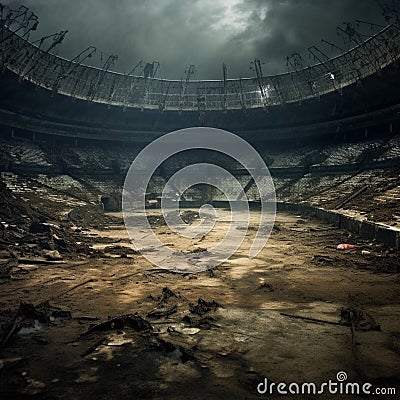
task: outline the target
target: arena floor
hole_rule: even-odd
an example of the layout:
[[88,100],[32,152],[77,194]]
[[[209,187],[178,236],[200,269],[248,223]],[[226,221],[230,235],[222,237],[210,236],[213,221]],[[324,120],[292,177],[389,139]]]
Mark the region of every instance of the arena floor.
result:
[[[346,372],[349,382],[370,383],[376,387],[397,387],[400,374],[399,285],[398,254],[384,247],[304,216],[278,212],[275,226],[266,247],[255,259],[248,259],[247,254],[255,230],[250,229],[240,249],[226,262],[215,269],[195,274],[181,274],[156,268],[132,248],[120,214],[107,214],[107,221],[96,228],[83,226],[81,235],[97,252],[87,257],[51,260],[40,257],[25,257],[12,267],[9,279],[2,282],[0,299],[3,345],[0,367],[1,392],[11,398],[76,399],[215,399],[219,398],[236,399],[263,398],[256,390],[260,382],[312,382],[318,385],[336,378],[338,371]],[[225,228],[218,225],[205,240],[172,238],[164,223],[154,226],[158,235],[177,250],[195,252],[221,240]],[[356,249],[337,250],[338,243],[355,243]],[[333,398],[328,394],[320,394],[318,399]],[[46,324],[40,319],[48,316]]]

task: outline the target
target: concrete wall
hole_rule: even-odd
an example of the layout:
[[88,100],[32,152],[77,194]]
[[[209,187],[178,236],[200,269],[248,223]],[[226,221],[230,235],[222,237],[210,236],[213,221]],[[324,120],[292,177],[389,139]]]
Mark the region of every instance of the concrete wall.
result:
[[386,225],[356,218],[351,216],[347,216],[334,211],[319,208],[303,203],[298,204],[292,203],[278,203],[278,210],[282,210],[301,214],[305,214],[313,216],[326,222],[332,224],[341,229],[344,229],[356,234],[366,239],[373,240],[383,243],[392,248],[399,250],[400,248],[400,229]]

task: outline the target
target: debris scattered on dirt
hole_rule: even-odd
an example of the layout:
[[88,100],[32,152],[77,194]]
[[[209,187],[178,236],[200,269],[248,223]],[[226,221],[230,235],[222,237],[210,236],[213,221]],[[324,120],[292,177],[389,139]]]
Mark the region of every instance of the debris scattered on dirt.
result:
[[171,290],[167,287],[162,288],[162,292],[159,302],[160,305],[168,303],[171,298],[176,298],[181,297],[177,295]]
[[95,279],[89,278],[91,279],[87,279],[84,281],[71,287],[62,293],[58,294],[57,297],[59,297],[64,296],[64,295],[73,291],[76,289],[81,287],[87,284],[88,283],[95,282]]
[[[198,213],[191,210],[186,210],[180,213],[181,218],[186,224],[190,224],[194,221],[200,219]],[[147,219],[149,223],[152,227],[159,227],[167,225],[166,221],[162,215],[147,215]],[[125,223],[129,226],[135,226],[141,223],[142,220],[135,216],[130,216],[125,218]]]
[[178,311],[178,307],[188,302],[184,296],[175,293],[167,287],[163,287],[161,295],[157,298],[151,297],[158,302],[157,306],[152,311],[147,314],[147,317],[150,318],[157,319],[170,316]]
[[338,250],[344,250],[355,249],[356,247],[356,245],[345,243],[341,243],[343,244],[338,244],[337,247]]
[[208,248],[204,248],[200,247],[199,248],[195,248],[187,252],[190,253],[200,253],[209,254],[209,253],[207,249]]
[[35,234],[45,233],[49,233],[51,232],[50,225],[43,223],[41,223],[37,221],[33,221],[30,225],[29,228],[29,232]]
[[156,337],[157,343],[154,347],[156,351],[161,351],[164,355],[181,360],[183,364],[184,363],[195,358],[192,351],[184,349],[182,346],[177,346],[159,337]]
[[187,327],[182,324],[173,324],[169,326],[168,325],[167,332],[171,334],[186,335],[195,335],[200,332],[200,329],[198,328],[191,327]]
[[11,278],[11,270],[16,267],[18,266],[18,262],[17,258],[10,253],[10,258],[0,262],[0,284],[6,282],[7,280]]
[[128,327],[133,329],[139,332],[145,332],[153,330],[152,326],[148,321],[144,319],[137,313],[133,314],[127,314],[111,318],[107,321],[95,325],[88,329],[88,331],[83,335],[89,335],[96,332],[101,332],[113,330],[120,330]]
[[15,334],[24,329],[26,333],[34,332],[41,329],[40,323],[41,324],[51,325],[57,319],[72,319],[71,312],[62,310],[60,308],[52,306],[47,301],[35,306],[29,303],[21,302],[19,307],[15,314],[13,319],[4,325],[2,331],[2,345],[6,345],[7,343]]
[[198,319],[192,316],[187,315],[183,317],[182,322],[186,323],[192,327],[197,328],[199,328],[205,330],[209,330],[213,327],[217,326],[214,318],[210,316]]
[[49,344],[48,343],[47,339],[42,336],[36,335],[34,337],[33,335],[33,340],[38,344],[45,345]]
[[318,264],[330,265],[334,265],[337,261],[336,259],[325,255],[321,255],[317,254],[318,255],[314,255],[312,261]]
[[396,353],[400,355],[400,335],[398,334],[392,336],[392,341],[393,347],[396,352]]
[[341,318],[339,322],[325,320],[321,319],[302,316],[289,314],[285,313],[279,313],[283,316],[295,319],[300,319],[309,322],[320,323],[350,327],[355,330],[366,331],[381,331],[380,325],[376,323],[372,316],[366,313],[361,310],[352,307],[350,308],[341,308]]
[[64,258],[60,255],[59,251],[55,250],[43,250],[43,254],[46,259],[52,261],[58,261],[63,259]]
[[341,324],[347,324],[353,326],[355,330],[364,331],[380,331],[381,329],[380,325],[376,323],[373,317],[369,314],[361,310],[356,308],[351,307],[349,308],[341,308]]
[[148,313],[147,316],[148,318],[159,319],[165,317],[167,317],[177,312],[177,306],[175,305],[171,307],[166,309],[156,309]]
[[147,318],[156,319],[166,318],[173,314],[179,313],[182,317],[181,322],[190,326],[188,328],[182,327],[176,327],[170,326],[168,331],[183,334],[192,334],[193,329],[198,333],[198,329],[210,330],[212,326],[216,326],[215,321],[211,316],[203,317],[206,314],[217,310],[217,309],[222,307],[222,305],[213,300],[208,302],[201,298],[199,298],[197,304],[189,303],[188,299],[182,295],[174,292],[167,287],[164,287],[160,296],[158,297],[149,296],[150,299],[157,301],[157,306],[147,314]]
[[3,371],[14,367],[20,364],[24,359],[21,357],[13,357],[11,358],[2,358],[0,361],[0,371],[5,372]]
[[139,254],[139,252],[131,248],[126,246],[117,245],[114,245],[110,246],[106,246],[103,250],[105,254],[115,255],[119,256],[123,258],[127,258],[129,254],[130,255],[135,255]]
[[216,311],[218,308],[222,308],[222,305],[213,300],[210,302],[208,302],[201,298],[199,298],[197,304],[190,304],[189,308],[191,313],[197,314],[201,316],[207,313],[212,311]]
[[[3,250],[11,251],[14,259],[43,257],[50,261],[60,260],[65,257],[70,258],[83,257],[98,254],[98,251],[93,250],[85,237],[76,232],[71,231],[69,222],[59,221],[55,222],[48,214],[36,208],[32,208],[23,200],[18,198],[7,188],[3,182],[0,182],[0,251]],[[2,274],[3,279],[9,275],[6,268],[2,268]]]
[[182,219],[186,224],[190,224],[196,220],[200,219],[199,218],[199,214],[197,212],[190,210],[186,210],[182,212],[181,213],[180,215]]
[[23,392],[27,395],[35,396],[43,392],[46,387],[46,384],[38,380],[28,377],[26,373],[25,375],[23,375],[26,381],[27,385],[24,389]]
[[331,321],[315,318],[307,317],[298,315],[294,315],[281,312],[280,315],[294,319],[298,319],[313,323],[320,323],[332,325],[347,326],[352,326],[349,323],[345,322],[339,322]]
[[118,218],[105,214],[103,210],[100,205],[86,205],[84,206],[78,207],[70,211],[68,215],[69,220],[77,226],[83,226],[86,228],[96,228],[98,229],[107,227],[111,225],[122,225],[123,223],[122,219]]
[[274,289],[271,284],[270,284],[266,282],[262,283],[259,287],[259,289],[270,292],[273,292],[274,290]]

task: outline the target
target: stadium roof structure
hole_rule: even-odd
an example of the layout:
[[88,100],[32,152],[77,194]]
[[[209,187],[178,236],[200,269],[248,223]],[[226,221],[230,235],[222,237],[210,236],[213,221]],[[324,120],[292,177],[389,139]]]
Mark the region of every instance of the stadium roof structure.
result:
[[[51,132],[80,137],[85,136],[85,130],[93,130],[87,137],[138,137],[144,132],[153,132],[157,135],[176,129],[198,125],[214,126],[238,132],[261,132],[266,136],[301,137],[303,130],[331,133],[346,125],[362,129],[370,124],[371,119],[386,123],[398,115],[399,95],[396,87],[400,80],[397,67],[400,56],[400,25],[397,18],[387,18],[388,23],[366,39],[349,23],[338,30],[347,38],[350,49],[335,57],[329,57],[315,46],[308,48],[318,64],[306,67],[301,55],[296,53],[287,58],[288,72],[276,75],[264,75],[259,59],[253,61],[254,78],[228,79],[225,64],[223,68],[223,80],[192,80],[194,65],[186,70],[186,79],[176,80],[159,79],[155,76],[158,66],[156,62],[144,64],[140,73],[124,74],[111,71],[117,56],[110,56],[100,69],[86,64],[96,49],[90,46],[71,61],[53,53],[62,42],[67,32],[63,31],[31,42],[30,35],[38,26],[38,17],[25,6],[12,10],[0,4],[0,68],[5,72],[1,78],[3,93],[0,97],[0,124],[46,133]],[[105,130],[100,136],[92,129]],[[90,110],[86,104],[95,105]]]
[[18,75],[21,79],[29,81],[40,87],[65,95],[108,105],[146,109],[177,110],[181,111],[208,110],[218,111],[263,108],[316,98],[330,92],[340,90],[373,74],[377,73],[388,65],[398,60],[400,56],[400,29],[393,24],[387,26],[363,42],[349,23],[345,31],[355,44],[353,48],[334,58],[328,58],[315,48],[314,55],[322,61],[313,66],[304,68],[301,56],[297,53],[288,58],[288,65],[293,71],[277,75],[263,76],[260,60],[254,60],[256,76],[252,78],[228,79],[225,74],[222,80],[190,80],[190,67],[185,80],[170,80],[154,78],[155,63],[145,65],[143,77],[113,72],[109,70],[117,56],[111,56],[102,69],[82,64],[79,59],[67,60],[50,52],[64,39],[66,31],[54,35],[53,42],[49,49],[45,50],[39,44],[31,43],[27,38],[31,22],[27,19],[16,18],[17,11],[1,19],[0,36],[1,65]]

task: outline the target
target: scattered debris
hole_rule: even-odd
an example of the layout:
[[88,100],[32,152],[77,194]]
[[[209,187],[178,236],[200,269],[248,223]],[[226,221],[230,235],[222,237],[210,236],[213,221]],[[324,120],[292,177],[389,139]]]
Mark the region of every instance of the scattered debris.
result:
[[300,319],[309,322],[322,323],[326,324],[342,326],[351,327],[355,330],[369,331],[371,330],[376,331],[380,331],[380,327],[370,315],[362,311],[355,308],[341,308],[341,318],[339,322],[331,321],[308,317],[295,315],[284,313],[279,313],[283,316],[295,319]]
[[113,330],[120,330],[128,327],[140,332],[152,331],[153,329],[150,323],[146,320],[140,317],[138,313],[133,314],[127,314],[111,318],[109,320],[93,326],[90,328],[88,330],[84,335],[89,335],[96,332],[101,332]]
[[34,332],[41,329],[41,324],[48,325],[54,323],[56,319],[72,319],[71,313],[50,305],[48,301],[47,301],[35,306],[29,303],[21,302],[19,307],[14,316],[13,320],[8,323],[6,323],[3,329],[1,342],[3,346],[17,333],[23,329],[28,333]]
[[280,313],[280,315],[288,317],[294,319],[300,319],[308,322],[321,323],[333,325],[344,326],[350,326],[350,324],[348,323],[344,323],[319,319],[308,317],[295,315],[284,313]]
[[195,248],[191,250],[188,251],[188,253],[202,253],[209,254],[209,253],[207,249],[208,248],[204,248],[200,247],[199,248]]
[[115,217],[105,214],[101,206],[99,205],[86,205],[84,206],[78,207],[72,210],[68,214],[68,218],[74,225],[79,227],[83,226],[86,228],[104,228],[111,225],[120,225],[124,222]]
[[78,288],[87,284],[88,283],[95,282],[95,280],[93,279],[88,279],[76,285],[63,292],[62,294],[57,295],[57,297],[60,297]]
[[61,264],[65,264],[65,261],[61,260],[51,260],[41,256],[39,257],[22,257],[18,259],[18,264],[27,264],[29,265],[34,264],[53,265]]
[[397,333],[397,335],[392,336],[392,340],[393,348],[396,352],[396,353],[400,355],[400,337]]
[[[184,296],[175,293],[170,289],[168,287],[164,287],[162,290],[161,296],[155,299],[158,303],[157,307],[153,310],[147,314],[147,317],[157,319],[169,316],[177,312],[178,308],[177,306],[187,302],[187,300]],[[174,302],[172,306],[168,303]],[[150,297],[154,299],[153,295]]]
[[118,255],[123,258],[125,258],[129,255],[135,255],[140,253],[130,247],[118,245],[113,245],[111,246],[106,246],[103,251],[107,254]]
[[28,395],[37,395],[43,392],[43,391],[46,387],[46,384],[38,380],[31,378],[29,378],[27,374],[23,375],[26,381],[27,385],[23,390],[23,394],[24,393]]
[[10,251],[14,254],[13,258],[22,259],[37,259],[41,257],[49,261],[59,260],[65,257],[84,257],[99,254],[99,252],[91,248],[88,239],[76,232],[71,231],[70,223],[63,221],[54,223],[52,218],[47,214],[37,208],[31,207],[23,200],[15,196],[6,186],[4,182],[0,182],[0,219],[2,223],[0,225],[0,250],[6,250]]
[[170,333],[177,333],[183,335],[194,335],[200,332],[200,328],[189,327],[181,326],[178,324],[174,325],[172,325],[167,328],[167,332]]
[[199,319],[193,318],[192,316],[186,315],[182,318],[182,322],[189,324],[191,327],[198,328],[205,330],[209,330],[213,327],[219,327],[219,326],[215,324],[215,319],[211,317],[207,317]]
[[197,212],[190,210],[186,210],[179,213],[182,219],[186,224],[190,224],[196,220],[200,219],[199,218],[199,214]]
[[53,261],[58,261],[63,259],[64,258],[60,255],[59,251],[55,250],[44,250],[43,253],[44,257],[48,260]]
[[33,221],[30,225],[29,228],[29,232],[35,234],[48,233],[52,232],[51,231],[50,225],[45,224],[37,221]]
[[24,359],[21,357],[15,357],[11,358],[4,358],[0,359],[0,371],[4,372],[4,370],[6,370],[21,364]]
[[380,331],[381,329],[380,325],[376,323],[373,317],[369,314],[359,309],[352,307],[348,308],[341,308],[341,324],[347,324],[348,326],[352,326],[355,330],[364,331]]
[[279,223],[275,222],[273,227],[272,232],[278,232],[282,231],[282,227]]
[[184,349],[182,346],[177,346],[157,336],[156,338],[155,350],[160,351],[166,356],[178,359],[184,363],[195,358],[192,351]]
[[160,318],[167,317],[177,312],[177,306],[175,305],[170,308],[164,310],[156,309],[148,313],[147,316],[149,318],[159,319]]
[[83,315],[85,316],[78,316],[74,318],[80,321],[95,321],[100,319],[97,317],[87,316]]
[[117,347],[124,346],[128,344],[132,344],[134,341],[134,339],[130,338],[126,338],[124,334],[120,335],[115,334],[110,338],[108,340],[106,344],[108,346],[112,346]]
[[45,345],[49,344],[48,343],[47,339],[42,336],[36,335],[34,337],[33,335],[33,340],[38,344]]
[[259,287],[259,289],[261,289],[265,291],[272,292],[274,291],[274,289],[271,284],[270,284],[266,282],[262,283]]
[[[146,269],[145,275],[150,277],[154,275],[163,274],[171,274],[186,277],[189,275],[194,275],[194,273],[192,272],[184,272],[180,270],[175,270],[164,268],[155,268],[147,270]],[[142,254],[146,252],[142,248],[141,252]],[[150,250],[153,251],[155,250]]]
[[13,268],[18,266],[18,260],[11,255],[11,258],[0,263],[0,283],[3,283],[7,281],[11,276],[10,272]]
[[352,200],[364,192],[368,189],[369,189],[369,185],[366,185],[364,186],[352,194],[347,198],[340,203],[335,207],[336,210],[340,209],[343,207]]
[[85,357],[92,353],[96,351],[99,346],[107,344],[108,338],[103,338],[99,340],[98,340],[81,354],[81,357]]
[[205,301],[201,298],[199,298],[197,304],[190,304],[189,307],[191,313],[194,313],[200,315],[200,316],[212,311],[216,311],[218,308],[222,308],[222,305],[213,300],[210,302]]
[[[180,216],[184,223],[189,224],[199,219],[198,213],[190,210],[186,210],[182,212],[181,211]],[[162,215],[147,215],[147,219],[150,225],[154,227],[159,227],[167,225],[166,221]],[[125,224],[129,226],[136,226],[142,223],[142,219],[136,216],[131,216],[124,218]]]
[[168,303],[171,298],[178,298],[178,295],[177,295],[171,290],[167,287],[162,288],[162,292],[161,296],[159,300],[159,305],[166,304]]
[[337,259],[328,256],[322,255],[316,254],[318,255],[313,256],[313,262],[320,264],[326,264],[333,265],[337,263]]
[[354,249],[356,248],[356,245],[344,243],[345,244],[341,244],[337,245],[337,249],[339,250],[343,250]]

